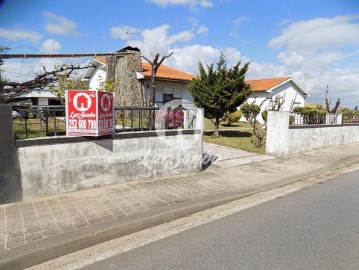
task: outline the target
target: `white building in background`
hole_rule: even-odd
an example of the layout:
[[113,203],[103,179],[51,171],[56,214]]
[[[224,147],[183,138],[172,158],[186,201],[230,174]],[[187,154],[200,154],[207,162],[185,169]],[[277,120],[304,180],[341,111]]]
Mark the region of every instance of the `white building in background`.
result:
[[[251,80],[247,80],[246,83],[250,85],[253,92],[247,101],[250,104],[254,102],[255,104],[260,105],[262,104],[261,108],[261,112],[272,109],[273,104],[276,98],[282,98],[284,102],[280,109],[282,111],[292,111],[294,107],[304,106],[306,98],[310,96],[308,92],[297,82],[293,78],[289,77],[284,77],[280,78],[274,78]],[[261,115],[259,115],[257,121],[263,122]],[[241,121],[246,121],[243,116]]]
[[23,94],[15,99],[14,104],[24,102],[29,103],[33,105],[60,105],[61,103],[57,98],[48,88],[43,88],[45,89],[34,89],[29,92],[25,94]]

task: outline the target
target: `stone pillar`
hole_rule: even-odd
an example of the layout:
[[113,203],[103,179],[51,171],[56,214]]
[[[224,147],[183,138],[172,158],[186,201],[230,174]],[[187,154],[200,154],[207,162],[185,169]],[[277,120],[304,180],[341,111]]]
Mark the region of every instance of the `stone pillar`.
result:
[[277,156],[287,156],[289,149],[289,121],[290,113],[283,111],[269,111],[267,118],[267,125],[266,148],[266,154]]
[[142,85],[140,81],[137,78],[136,72],[142,72],[142,64],[141,53],[137,51],[132,51],[116,56],[112,56],[107,58],[107,78],[114,80],[116,84],[115,87],[115,106],[144,106],[144,101]]
[[1,121],[0,136],[0,161],[0,203],[9,203],[21,200],[21,185],[15,145],[15,141],[13,129],[12,106],[4,105],[0,105],[0,117]]

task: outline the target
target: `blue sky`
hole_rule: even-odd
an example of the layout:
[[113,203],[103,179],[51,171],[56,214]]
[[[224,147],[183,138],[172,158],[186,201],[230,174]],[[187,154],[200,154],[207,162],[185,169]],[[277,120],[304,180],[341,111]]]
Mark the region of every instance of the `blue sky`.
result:
[[[305,0],[301,1],[281,0],[138,0],[121,1],[65,0],[60,1],[36,0],[0,0],[0,44],[10,47],[9,53],[54,53],[113,52],[127,45],[138,46],[144,55],[149,57],[154,53],[168,54],[173,51],[174,55],[167,59],[164,64],[192,73],[196,74],[199,61],[212,62],[218,59],[221,50],[225,53],[231,65],[239,60],[251,61],[248,79],[287,76],[292,76],[312,94],[310,101],[322,102],[327,85],[331,99],[341,98],[343,106],[352,107],[359,104],[359,0]],[[34,60],[23,59],[8,61],[4,67],[7,76],[12,79],[23,80],[40,71],[41,64],[50,67],[63,61],[74,61],[83,62],[84,59],[50,59]]]

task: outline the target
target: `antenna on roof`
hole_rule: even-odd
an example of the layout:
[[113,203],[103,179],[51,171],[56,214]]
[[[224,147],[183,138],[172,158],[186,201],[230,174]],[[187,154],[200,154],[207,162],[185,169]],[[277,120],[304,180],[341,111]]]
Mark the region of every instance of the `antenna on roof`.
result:
[[131,35],[136,33],[127,31],[126,34],[126,44],[128,41],[128,35],[131,34]]

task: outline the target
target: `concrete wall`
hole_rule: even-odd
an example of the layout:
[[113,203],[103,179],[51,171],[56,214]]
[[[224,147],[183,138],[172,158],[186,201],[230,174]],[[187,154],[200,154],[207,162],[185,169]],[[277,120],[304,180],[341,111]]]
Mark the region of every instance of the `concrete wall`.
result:
[[202,162],[202,130],[169,130],[159,136],[156,132],[121,133],[112,135],[107,138],[93,138],[75,137],[49,138],[17,141],[18,154],[21,174],[23,199],[74,191],[94,187],[119,183],[137,179],[197,172],[201,170]]
[[285,156],[293,154],[337,145],[355,143],[359,142],[359,125],[355,124],[333,125],[305,125],[289,126],[289,120],[290,112],[285,112],[269,111],[268,116],[267,129],[266,152],[267,154],[277,156]]

